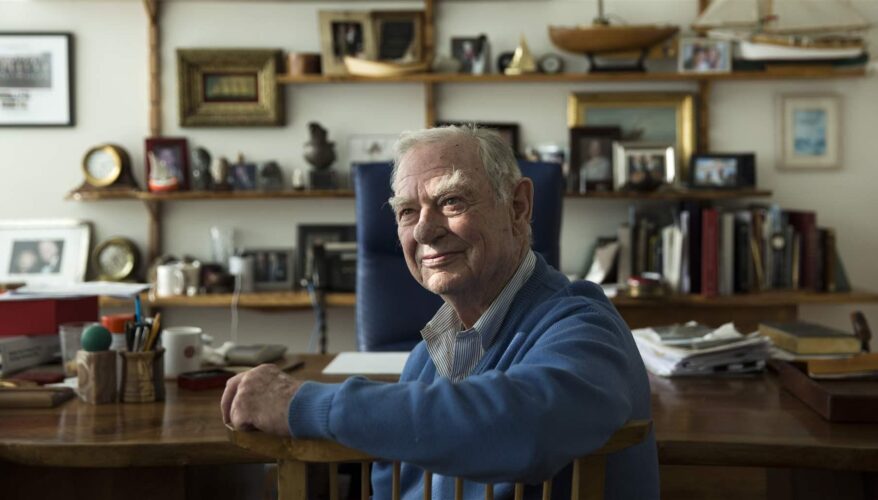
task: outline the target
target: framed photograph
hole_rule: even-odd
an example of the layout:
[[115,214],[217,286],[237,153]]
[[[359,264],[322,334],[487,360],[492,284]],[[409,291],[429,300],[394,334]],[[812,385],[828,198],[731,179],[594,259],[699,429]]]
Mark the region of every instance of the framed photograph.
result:
[[568,126],[617,126],[622,128],[622,141],[638,141],[670,144],[674,146],[677,168],[682,171],[688,166],[690,157],[697,148],[694,94],[689,93],[667,92],[627,93],[575,93],[568,98]]
[[312,274],[314,269],[313,252],[314,245],[331,242],[351,242],[356,241],[356,225],[315,225],[299,224],[297,230],[297,247],[298,245],[296,266],[299,280],[309,278]]
[[48,285],[54,286],[80,282],[85,280],[89,253],[91,230],[89,223],[77,220],[51,220],[45,221],[36,220],[32,221],[0,221],[0,282],[24,282],[31,286]]
[[630,190],[647,191],[655,189],[664,184],[673,184],[676,178],[676,167],[674,147],[666,144],[633,142],[614,142],[615,173],[615,185],[618,190]]
[[263,248],[259,249],[244,249],[244,255],[251,255],[254,260],[254,283],[256,290],[293,290],[294,275],[294,260],[295,250],[291,248]]
[[230,166],[228,174],[228,182],[235,191],[252,191],[258,188],[257,164],[238,163]]
[[368,11],[319,11],[322,64],[323,73],[327,75],[343,75],[347,74],[344,62],[345,56],[374,60],[377,55],[372,19]]
[[841,168],[841,97],[833,94],[821,95],[782,95],[778,102],[780,122],[781,157],[780,168],[787,169],[826,169]]
[[521,157],[520,140],[520,127],[518,123],[504,122],[489,122],[467,121],[438,121],[435,126],[447,126],[451,125],[458,126],[474,126],[478,128],[490,129],[498,132],[501,136],[509,145],[512,149],[516,157]]
[[285,126],[285,114],[284,95],[276,81],[281,55],[281,50],[261,49],[177,49],[179,108],[179,119],[182,127],[212,126]]
[[732,71],[731,45],[729,41],[704,38],[685,37],[680,39],[678,53],[678,71],[682,73],[704,74],[717,73],[727,73]]
[[479,75],[490,73],[490,67],[491,63],[489,42],[487,36],[483,34],[476,37],[453,37],[451,40],[451,51],[452,57],[460,63],[459,73],[474,74]]
[[394,147],[399,138],[399,134],[359,134],[357,135],[352,135],[349,140],[349,148],[350,162],[354,164],[388,162],[393,161]]
[[145,145],[145,160],[147,185],[150,192],[161,192],[187,190],[189,186],[189,156],[186,138],[157,138],[146,138]]
[[423,11],[372,11],[371,14],[375,36],[377,41],[376,46],[378,60],[390,62],[414,62],[423,60],[423,33],[424,15]]
[[74,126],[74,119],[73,36],[69,33],[32,33],[0,32],[0,126],[20,127],[27,126]]
[[575,177],[576,192],[582,193],[613,190],[613,156],[614,152],[613,143],[621,139],[621,127],[587,127],[574,127],[570,129],[570,175]]
[[689,184],[692,189],[728,189],[751,188],[755,187],[756,180],[755,171],[755,153],[714,153],[710,154],[695,154],[691,159]]

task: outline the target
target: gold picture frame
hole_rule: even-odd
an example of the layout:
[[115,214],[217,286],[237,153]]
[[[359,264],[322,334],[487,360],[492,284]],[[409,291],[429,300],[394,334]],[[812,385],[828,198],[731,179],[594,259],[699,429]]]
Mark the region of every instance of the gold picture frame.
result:
[[370,60],[374,60],[376,56],[376,40],[372,18],[370,11],[319,11],[322,69],[324,75],[341,76],[346,75],[347,71],[344,62],[344,56],[350,56]]
[[381,11],[371,11],[371,16],[375,40],[376,59],[380,61],[405,63],[406,62],[419,62],[424,60],[424,11],[420,10],[403,11],[395,10]]
[[677,166],[677,171],[683,174],[677,178],[684,178],[691,157],[697,149],[695,94],[682,92],[612,92],[610,93],[574,93],[568,97],[568,126],[619,126],[622,130],[622,141],[643,141],[669,143],[675,146]]
[[239,126],[285,126],[284,93],[280,91],[276,78],[282,51],[273,49],[177,49],[179,112],[180,125],[184,127]]

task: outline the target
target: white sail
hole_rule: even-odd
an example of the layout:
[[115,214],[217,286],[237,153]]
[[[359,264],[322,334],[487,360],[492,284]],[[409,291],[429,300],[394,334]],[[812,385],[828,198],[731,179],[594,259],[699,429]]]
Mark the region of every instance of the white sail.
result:
[[729,28],[755,28],[759,23],[760,18],[759,5],[759,0],[713,0],[694,23],[693,27],[698,30],[703,30]]
[[742,28],[769,33],[788,34],[831,32],[868,29],[870,25],[867,19],[853,8],[848,0],[713,0],[692,26],[697,30]]

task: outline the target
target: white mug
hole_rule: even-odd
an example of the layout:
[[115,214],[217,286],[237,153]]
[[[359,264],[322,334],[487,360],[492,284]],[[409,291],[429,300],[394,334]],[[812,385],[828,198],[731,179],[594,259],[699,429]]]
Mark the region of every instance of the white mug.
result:
[[198,327],[170,327],[164,329],[162,333],[162,344],[165,349],[164,358],[164,370],[166,378],[175,378],[182,373],[201,370],[201,343],[202,329]]
[[166,297],[171,296],[184,295],[186,288],[186,276],[182,269],[175,264],[163,264],[156,267],[156,295],[160,297]]

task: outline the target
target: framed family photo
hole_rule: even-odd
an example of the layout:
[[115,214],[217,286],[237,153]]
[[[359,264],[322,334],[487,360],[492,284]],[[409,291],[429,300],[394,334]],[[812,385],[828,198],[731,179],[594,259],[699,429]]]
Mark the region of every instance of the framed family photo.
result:
[[186,127],[205,126],[285,126],[285,114],[284,95],[276,81],[282,51],[269,49],[177,49],[179,108],[180,125]]
[[145,139],[145,159],[147,184],[149,191],[156,192],[179,191],[189,189],[189,158],[187,142],[186,138],[162,138],[157,137]]
[[646,191],[653,190],[664,184],[673,184],[676,179],[676,163],[673,145],[654,143],[628,142],[615,142],[614,147],[616,186],[618,190],[631,190]]
[[48,285],[53,286],[81,282],[85,279],[89,254],[91,227],[87,222],[75,220],[45,220],[0,222],[0,282],[24,282],[31,286]]
[[254,262],[254,283],[256,290],[292,290],[294,280],[294,256],[295,252],[293,248],[262,248],[258,249],[246,249],[243,254],[253,256]]
[[680,39],[678,54],[678,71],[682,73],[702,74],[725,73],[732,72],[731,42],[724,40],[718,40],[706,38],[685,37]]
[[811,95],[793,95],[781,95],[778,102],[780,149],[781,150],[779,167],[783,169],[833,169],[841,167],[841,97],[833,94]]
[[621,138],[621,129],[617,127],[585,127],[570,127],[570,175],[576,177],[577,192],[581,194],[598,191],[612,191],[613,189],[614,142]]
[[30,33],[0,32],[0,126],[20,127],[25,126],[74,126],[74,89],[73,36],[69,33]]
[[423,27],[424,15],[423,11],[373,11],[371,15],[376,41],[377,59],[381,61],[396,62],[414,62],[423,60]]
[[[377,54],[375,37],[372,18],[368,11],[319,11],[322,70],[325,75],[346,75],[347,70],[343,59],[347,56],[372,60]],[[385,49],[388,53],[393,51],[389,41]]]

